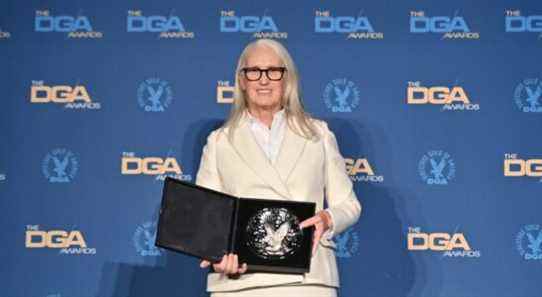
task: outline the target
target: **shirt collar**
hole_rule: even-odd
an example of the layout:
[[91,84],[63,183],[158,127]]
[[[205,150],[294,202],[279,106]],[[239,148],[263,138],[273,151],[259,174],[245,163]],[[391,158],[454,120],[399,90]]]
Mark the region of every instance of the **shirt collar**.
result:
[[[284,108],[283,108],[277,112],[273,115],[273,120],[271,126],[278,124],[282,122],[284,118],[285,112]],[[262,122],[251,114],[247,108],[246,112],[245,112],[250,124],[259,124],[265,126]]]

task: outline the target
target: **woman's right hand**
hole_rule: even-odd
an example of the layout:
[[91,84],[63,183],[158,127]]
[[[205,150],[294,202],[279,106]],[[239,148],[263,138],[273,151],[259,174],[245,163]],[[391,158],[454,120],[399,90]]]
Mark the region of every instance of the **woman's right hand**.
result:
[[[221,262],[217,263],[213,263],[213,267],[215,272],[224,274],[225,275],[236,275],[245,273],[247,270],[247,264],[245,263],[239,266],[238,257],[236,254],[231,253],[223,256]],[[202,260],[200,264],[200,268],[206,268],[210,266],[211,262],[206,260]]]

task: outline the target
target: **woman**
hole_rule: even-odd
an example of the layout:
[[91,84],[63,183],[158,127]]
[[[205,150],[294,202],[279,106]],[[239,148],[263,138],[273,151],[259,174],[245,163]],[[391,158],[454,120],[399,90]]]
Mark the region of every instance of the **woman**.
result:
[[[301,228],[314,227],[313,250],[310,272],[303,275],[264,273],[246,273],[247,263],[238,263],[237,255],[225,255],[220,263],[213,263],[214,272],[208,274],[207,288],[212,297],[237,296],[336,296],[339,283],[332,236],[338,234],[357,221],[361,208],[346,172],[344,161],[339,152],[334,134],[329,130],[326,123],[312,118],[304,112],[299,93],[299,86],[297,70],[287,50],[275,40],[260,39],[247,45],[239,59],[235,77],[234,103],[230,117],[223,127],[211,132],[204,147],[196,184],[240,197],[255,197],[270,199],[316,202],[316,215],[301,223]],[[203,269],[212,264],[204,260],[200,265]],[[329,207],[324,210],[324,196]]]

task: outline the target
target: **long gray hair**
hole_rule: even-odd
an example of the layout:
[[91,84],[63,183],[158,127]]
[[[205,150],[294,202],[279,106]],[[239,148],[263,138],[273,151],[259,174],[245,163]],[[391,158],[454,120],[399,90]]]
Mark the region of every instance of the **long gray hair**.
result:
[[230,129],[229,137],[233,137],[234,132],[248,107],[246,95],[240,86],[241,72],[242,68],[246,66],[246,57],[253,48],[263,46],[270,48],[277,54],[282,61],[286,70],[285,77],[286,81],[283,95],[281,105],[284,109],[288,125],[295,133],[305,138],[313,140],[318,139],[319,135],[309,115],[304,110],[301,98],[300,97],[299,78],[295,65],[290,55],[284,46],[280,43],[271,39],[259,39],[248,44],[244,49],[238,60],[235,76],[234,99],[230,115],[224,126]]

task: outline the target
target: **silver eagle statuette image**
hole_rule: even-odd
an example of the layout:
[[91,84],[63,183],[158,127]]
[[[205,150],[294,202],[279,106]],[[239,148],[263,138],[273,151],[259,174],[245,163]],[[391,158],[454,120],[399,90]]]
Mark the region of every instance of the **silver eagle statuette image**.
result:
[[282,242],[285,237],[290,229],[290,222],[285,222],[277,229],[279,230],[274,230],[272,226],[270,226],[267,222],[264,226],[267,234],[263,241],[267,243],[266,251],[272,254],[276,253],[280,253],[281,251]]
[[303,236],[303,233],[299,227],[299,221],[297,217],[286,208],[264,208],[257,212],[249,219],[246,230],[246,244],[255,256],[265,259],[283,259],[290,255],[294,254],[301,245]]

